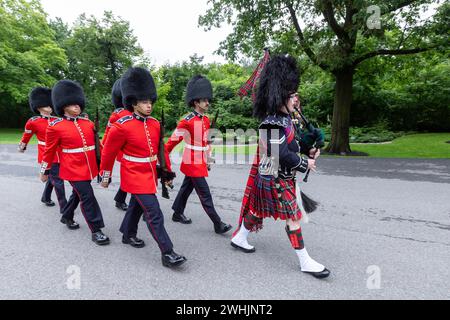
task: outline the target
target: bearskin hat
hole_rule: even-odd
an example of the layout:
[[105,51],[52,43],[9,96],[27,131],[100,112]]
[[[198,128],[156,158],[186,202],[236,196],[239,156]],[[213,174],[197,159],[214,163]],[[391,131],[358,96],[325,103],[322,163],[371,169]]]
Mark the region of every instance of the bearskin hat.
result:
[[124,107],[122,99],[121,80],[122,79],[118,79],[114,84],[112,90],[112,102],[116,109],[117,108],[122,108]]
[[59,116],[64,116],[64,107],[71,105],[79,105],[83,112],[85,108],[86,100],[83,89],[79,84],[73,81],[69,80],[61,80],[55,85],[52,91],[52,99],[54,107],[55,113]]
[[202,99],[207,99],[211,101],[213,97],[213,91],[211,83],[208,79],[200,75],[196,75],[189,82],[187,86],[186,99],[186,103],[191,106],[194,101]]
[[137,101],[141,101],[150,100],[154,103],[157,99],[157,92],[155,83],[153,78],[149,71],[143,68],[135,67],[137,68],[130,68],[123,76],[121,81],[122,97],[123,104],[129,111],[133,111],[133,106]]
[[53,107],[52,100],[52,90],[48,88],[42,87],[38,87],[34,89],[30,92],[29,98],[29,102],[30,108],[34,113],[39,114],[39,110],[38,109],[42,107]]
[[257,91],[256,100],[254,104],[254,116],[259,119],[263,119],[268,115],[276,114],[282,106],[286,104],[291,94],[298,91],[300,80],[300,76],[296,61],[293,57],[285,55],[279,55],[272,58],[265,67],[262,73]]

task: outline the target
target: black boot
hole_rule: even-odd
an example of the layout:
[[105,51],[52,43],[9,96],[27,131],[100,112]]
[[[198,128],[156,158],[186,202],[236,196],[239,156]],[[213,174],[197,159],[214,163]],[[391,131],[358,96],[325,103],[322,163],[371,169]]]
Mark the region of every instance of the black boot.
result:
[[110,239],[105,235],[104,235],[102,231],[100,231],[92,233],[92,241],[96,243],[96,244],[100,246],[109,245],[110,243]]
[[144,248],[145,246],[145,242],[142,240],[136,237],[133,237],[127,238],[123,236],[122,241],[123,244],[128,244],[135,248]]
[[226,224],[222,222],[219,223],[214,225],[214,229],[217,234],[224,234],[231,230],[232,228],[232,226],[228,224]]
[[76,230],[80,228],[79,224],[73,221],[74,220],[69,220],[63,217],[60,221],[62,223],[66,225],[68,229],[72,230]]
[[116,206],[115,204],[116,208],[117,208],[123,211],[127,211],[128,209],[128,205],[126,203],[122,203],[116,202]]
[[186,262],[187,260],[185,257],[180,255],[176,253],[172,250],[172,252],[164,254],[162,254],[162,262],[163,266],[170,268],[178,267],[179,266]]
[[54,202],[51,200],[47,201],[43,199],[41,199],[42,204],[43,203],[48,207],[54,207],[56,205],[55,202]]
[[188,218],[183,214],[179,215],[175,213],[174,212],[172,219],[174,222],[178,222],[182,224],[192,224],[192,220]]

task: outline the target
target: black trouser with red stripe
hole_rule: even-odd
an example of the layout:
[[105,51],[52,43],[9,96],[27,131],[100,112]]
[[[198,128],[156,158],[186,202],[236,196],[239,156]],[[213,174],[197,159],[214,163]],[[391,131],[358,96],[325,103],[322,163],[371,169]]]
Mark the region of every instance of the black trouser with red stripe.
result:
[[80,205],[81,211],[92,233],[93,232],[97,232],[104,228],[104,224],[101,210],[96,198],[95,199],[94,191],[91,184],[91,181],[70,181],[70,183],[73,188],[73,192],[67,204],[64,208],[63,218],[69,220],[73,220],[75,211],[79,203]]
[[67,203],[65,192],[64,181],[60,179],[59,175],[60,165],[59,163],[54,163],[52,166],[49,174],[49,178],[45,186],[43,194],[41,200],[47,202],[51,201],[51,194],[54,188],[57,197],[60,208],[60,212],[62,213],[64,208]]
[[137,236],[138,226],[143,213],[149,230],[163,254],[171,253],[173,249],[173,245],[169,236],[168,235],[164,226],[164,217],[159,205],[157,197],[151,194],[137,195],[133,194],[130,201],[129,208],[127,211],[121,226],[120,230],[127,239]]
[[205,211],[213,223],[217,224],[221,222],[221,219],[217,213],[215,209],[211,194],[210,189],[206,180],[204,177],[199,178],[189,177],[186,176],[172,207],[176,215],[180,215],[184,214],[187,203],[189,197],[193,191],[195,189],[198,196]]
[[117,192],[115,197],[114,200],[119,203],[126,203],[126,201],[127,193],[122,190],[123,189],[119,188],[118,192]]

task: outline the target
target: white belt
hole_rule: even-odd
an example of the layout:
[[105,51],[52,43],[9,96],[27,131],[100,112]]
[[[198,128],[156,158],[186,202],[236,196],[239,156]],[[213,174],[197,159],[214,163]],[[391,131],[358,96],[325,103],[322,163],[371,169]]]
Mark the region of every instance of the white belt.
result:
[[145,163],[154,162],[158,160],[158,157],[156,156],[144,158],[140,158],[134,157],[127,155],[124,154],[123,157],[126,160],[131,162],[140,163]]
[[208,149],[208,147],[204,147],[189,145],[191,144],[186,144],[186,148],[189,149],[196,151],[207,151]]
[[46,146],[46,143],[41,141],[38,141],[38,145],[45,146]]
[[96,147],[94,146],[90,146],[88,147],[73,149],[63,149],[62,152],[65,153],[70,154],[81,153],[91,151],[96,149]]

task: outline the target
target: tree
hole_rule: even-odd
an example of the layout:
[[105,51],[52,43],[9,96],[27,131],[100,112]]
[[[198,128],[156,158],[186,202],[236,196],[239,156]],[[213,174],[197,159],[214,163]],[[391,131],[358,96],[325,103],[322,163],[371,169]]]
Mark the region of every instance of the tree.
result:
[[68,57],[68,65],[65,77],[79,82],[83,87],[88,98],[88,111],[92,114],[98,106],[100,110],[102,126],[106,123],[108,117],[112,110],[110,95],[113,84],[130,67],[136,64],[146,64],[143,50],[140,46],[128,22],[106,11],[100,20],[93,16],[80,15],[72,28],[59,19],[50,22],[60,46],[65,49]]
[[[45,14],[39,1],[11,0],[0,0],[0,111],[4,115],[0,121],[1,125],[16,126],[21,125],[25,117],[29,116],[29,109],[24,107],[28,102],[29,93],[35,86],[52,86],[56,80],[60,71],[66,67],[67,58],[64,52],[55,41],[54,33],[47,23]],[[4,112],[7,107],[8,112]]]
[[[263,47],[269,46],[276,51],[285,51],[294,55],[305,55],[316,65],[333,76],[335,80],[333,115],[332,120],[332,139],[326,150],[332,153],[347,154],[351,152],[349,141],[350,111],[352,103],[354,76],[358,69],[363,67],[365,61],[378,56],[392,56],[412,54],[449,47],[446,43],[446,25],[448,28],[449,4],[436,0],[314,0],[272,0],[268,1],[252,0],[209,0],[210,8],[199,19],[199,25],[208,30],[224,23],[233,24],[234,30],[221,44],[217,52],[232,60],[239,58],[239,53],[258,57]],[[424,12],[431,10],[431,4],[438,8],[431,18],[422,18]]]

